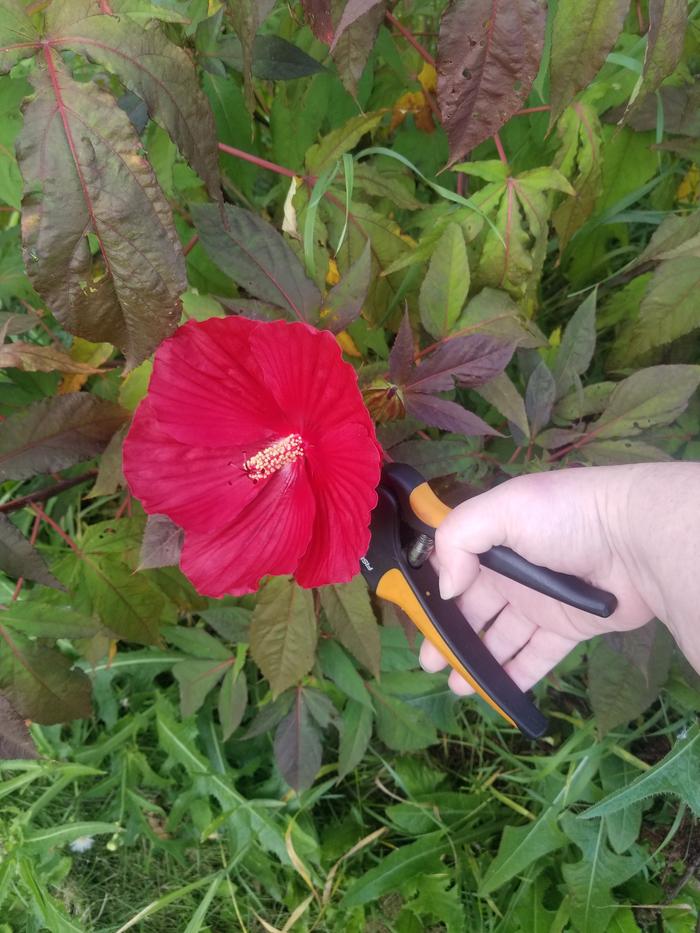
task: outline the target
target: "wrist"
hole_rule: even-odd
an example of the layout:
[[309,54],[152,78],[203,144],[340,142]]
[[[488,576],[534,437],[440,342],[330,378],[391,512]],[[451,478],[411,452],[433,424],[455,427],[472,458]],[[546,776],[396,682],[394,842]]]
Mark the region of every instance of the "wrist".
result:
[[620,485],[614,492],[614,502],[610,505],[612,542],[641,600],[648,608],[650,613],[665,624],[690,662],[696,669],[700,669],[700,494],[700,463],[669,462],[652,464],[638,464],[620,471]]

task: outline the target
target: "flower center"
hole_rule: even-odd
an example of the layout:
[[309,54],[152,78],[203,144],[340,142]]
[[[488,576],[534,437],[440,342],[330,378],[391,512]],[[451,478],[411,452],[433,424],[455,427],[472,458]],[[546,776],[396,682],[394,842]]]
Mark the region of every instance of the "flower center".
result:
[[291,434],[275,442],[244,461],[243,470],[254,483],[271,475],[285,466],[294,462],[304,456],[303,440],[299,434]]

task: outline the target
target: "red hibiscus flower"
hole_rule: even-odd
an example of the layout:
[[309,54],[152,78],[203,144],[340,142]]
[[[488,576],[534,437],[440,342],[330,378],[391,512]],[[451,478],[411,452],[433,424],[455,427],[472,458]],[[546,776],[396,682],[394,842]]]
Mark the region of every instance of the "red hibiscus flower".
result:
[[264,575],[293,574],[300,585],[307,587],[347,581],[358,572],[359,559],[368,547],[370,513],[375,504],[381,452],[352,367],[343,361],[335,337],[302,323],[256,322],[238,317],[187,323],[158,348],[147,395],[138,408],[124,445],[124,472],[130,488],[149,514],[164,514],[184,529],[186,537],[179,566],[201,594],[215,596],[253,592]]

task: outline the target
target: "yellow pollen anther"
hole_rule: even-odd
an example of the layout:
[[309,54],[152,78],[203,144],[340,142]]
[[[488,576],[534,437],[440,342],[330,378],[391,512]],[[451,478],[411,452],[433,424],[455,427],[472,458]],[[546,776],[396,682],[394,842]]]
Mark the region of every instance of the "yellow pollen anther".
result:
[[243,465],[243,470],[252,481],[256,482],[269,476],[283,467],[303,457],[304,453],[302,437],[297,434],[292,434],[273,443],[245,461]]

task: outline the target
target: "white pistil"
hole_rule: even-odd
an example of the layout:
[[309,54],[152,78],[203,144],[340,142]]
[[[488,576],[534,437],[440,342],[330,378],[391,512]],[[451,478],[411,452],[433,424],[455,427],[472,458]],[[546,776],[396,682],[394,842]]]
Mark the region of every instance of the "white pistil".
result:
[[292,434],[273,443],[245,461],[243,465],[243,470],[254,483],[273,474],[283,467],[294,462],[304,456],[303,439],[297,434]]

